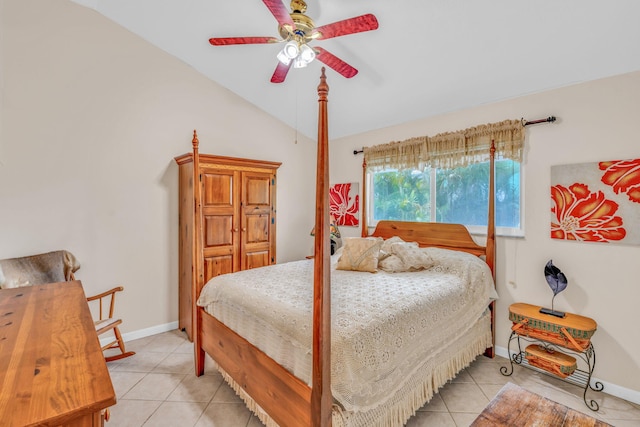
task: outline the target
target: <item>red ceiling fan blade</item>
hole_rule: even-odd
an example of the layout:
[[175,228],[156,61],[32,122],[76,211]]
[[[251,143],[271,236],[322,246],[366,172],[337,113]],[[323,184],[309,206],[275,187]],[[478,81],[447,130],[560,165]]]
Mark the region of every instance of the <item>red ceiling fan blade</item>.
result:
[[263,0],[264,3],[270,11],[281,26],[286,24],[295,29],[295,25],[288,11],[282,2],[282,0]]
[[279,61],[278,60],[278,64],[274,72],[270,81],[273,83],[280,83],[284,82],[288,72],[292,65],[293,61],[290,62],[289,65],[286,65]]
[[272,37],[225,37],[221,38],[210,38],[209,41],[211,45],[218,46],[228,45],[243,44],[259,44],[279,42],[280,40],[276,38]]
[[318,27],[313,31],[313,35],[320,32],[320,36],[312,36],[319,40],[342,36],[362,32],[374,30],[378,28],[378,22],[376,18],[373,14],[367,14]]
[[316,58],[340,74],[347,78],[351,78],[355,76],[358,72],[358,70],[324,49],[320,47],[313,47],[316,52]]

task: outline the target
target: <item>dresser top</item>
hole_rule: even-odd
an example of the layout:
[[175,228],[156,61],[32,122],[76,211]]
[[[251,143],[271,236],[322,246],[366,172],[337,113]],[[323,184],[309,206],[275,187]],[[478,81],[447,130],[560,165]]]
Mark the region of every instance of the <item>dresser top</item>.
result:
[[0,418],[2,426],[55,426],[63,424],[69,420],[104,409],[116,403],[115,394],[82,286],[78,281],[0,290]]

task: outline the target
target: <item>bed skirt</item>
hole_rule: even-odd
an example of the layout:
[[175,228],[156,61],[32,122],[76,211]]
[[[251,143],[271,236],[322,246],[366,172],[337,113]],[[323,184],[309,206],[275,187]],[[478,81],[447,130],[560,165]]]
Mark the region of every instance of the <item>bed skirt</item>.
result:
[[[448,346],[423,363],[407,383],[383,404],[370,410],[354,412],[345,411],[337,404],[333,404],[332,421],[332,427],[396,427],[404,425],[409,418],[419,409],[427,403],[439,389],[466,367],[488,348],[492,346],[490,315],[488,309],[477,322]],[[280,427],[269,416],[224,370],[216,366],[225,380],[245,403],[248,408],[268,427]]]

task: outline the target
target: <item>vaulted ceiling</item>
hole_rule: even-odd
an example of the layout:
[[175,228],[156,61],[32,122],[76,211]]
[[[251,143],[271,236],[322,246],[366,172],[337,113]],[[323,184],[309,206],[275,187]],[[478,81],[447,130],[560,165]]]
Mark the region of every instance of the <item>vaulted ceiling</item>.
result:
[[[640,0],[496,0],[474,1],[430,0],[307,0],[307,14],[318,26],[372,12],[379,20],[379,30],[324,40],[313,40],[312,45],[321,46],[360,71],[354,78],[347,79],[328,68],[330,137],[336,138],[448,112],[640,69]],[[316,60],[305,68],[291,69],[284,84],[270,83],[282,44],[211,46],[207,40],[212,37],[239,36],[278,36],[278,23],[261,0],[134,0],[72,0],[95,10],[188,64],[214,81],[313,139],[316,135],[317,105],[316,89],[322,64]],[[289,1],[283,0],[288,10]]]

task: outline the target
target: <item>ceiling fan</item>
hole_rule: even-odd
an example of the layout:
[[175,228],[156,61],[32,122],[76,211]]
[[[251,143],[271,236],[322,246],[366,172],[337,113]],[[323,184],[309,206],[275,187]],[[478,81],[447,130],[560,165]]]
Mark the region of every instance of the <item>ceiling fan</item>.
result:
[[371,14],[367,14],[321,26],[316,27],[312,19],[305,15],[307,6],[304,0],[292,0],[290,5],[292,12],[288,12],[281,0],[262,0],[279,23],[279,32],[281,39],[273,37],[232,37],[210,38],[209,42],[215,46],[243,44],[285,43],[283,49],[277,54],[278,64],[271,79],[271,83],[282,83],[292,65],[296,68],[305,67],[316,58],[346,78],[351,78],[357,74],[358,70],[321,47],[312,47],[307,44],[314,40],[321,40],[378,29],[378,22],[375,16]]

